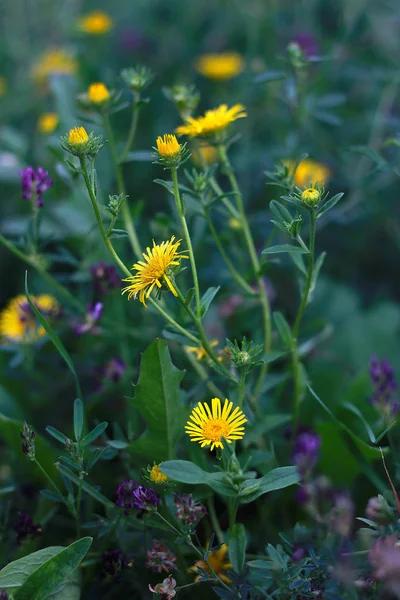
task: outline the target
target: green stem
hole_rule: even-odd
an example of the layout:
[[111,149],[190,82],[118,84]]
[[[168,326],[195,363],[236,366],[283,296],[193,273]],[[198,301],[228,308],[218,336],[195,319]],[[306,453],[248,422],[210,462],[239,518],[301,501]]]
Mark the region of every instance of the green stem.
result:
[[[116,263],[127,277],[131,278],[131,273],[116,252],[110,240],[107,236],[101,217],[92,185],[89,178],[86,162],[84,157],[80,157],[81,168],[84,179],[86,185],[96,218],[101,235],[111,255]],[[181,326],[163,309],[152,298],[148,298],[148,302],[178,331],[196,344],[199,344],[199,340],[189,332]]]
[[49,475],[42,465],[41,464],[37,459],[35,456],[34,461],[34,462],[42,473],[43,474],[60,497],[68,509],[72,512],[71,507],[67,501],[64,497],[57,485]]
[[79,539],[80,535],[80,531],[81,529],[80,522],[80,514],[82,495],[82,487],[84,476],[84,472],[81,464],[81,470],[79,474],[79,481],[77,497],[76,516],[76,522],[77,536]]
[[134,92],[133,95],[133,99],[132,118],[127,140],[124,148],[120,156],[119,160],[120,164],[124,162],[130,150],[133,145],[138,123],[139,118],[140,104],[140,98],[138,93]]
[[[110,121],[108,114],[103,114],[103,121],[104,127],[109,143],[111,153],[116,174],[116,178],[118,193],[120,194],[126,195],[125,185],[123,177],[122,166],[117,151],[114,137]],[[126,199],[121,208],[125,228],[127,231],[131,246],[137,258],[141,257],[141,249],[137,233],[132,220],[131,217],[127,201]]]
[[246,375],[246,371],[245,368],[242,368],[241,371],[240,379],[238,389],[238,404],[239,408],[242,408],[245,390]]
[[193,280],[195,292],[196,310],[197,317],[201,319],[201,311],[200,292],[197,271],[193,249],[189,232],[184,212],[184,208],[180,196],[177,173],[177,168],[173,167],[171,170],[175,200],[184,234],[185,240],[188,250],[192,271]]
[[294,387],[293,423],[293,435],[296,435],[299,417],[301,395],[300,364],[298,352],[298,338],[300,326],[308,300],[312,282],[314,263],[315,244],[316,220],[313,210],[310,210],[310,239],[308,259],[308,268],[305,286],[300,306],[297,314],[292,332],[292,363]]
[[224,247],[212,222],[212,219],[209,211],[206,207],[204,210],[204,215],[208,224],[209,228],[214,239],[216,245],[224,261],[232,275],[234,279],[243,289],[247,293],[254,296],[254,291],[248,283],[244,279],[236,269],[225,251]]
[[207,504],[208,510],[212,525],[212,526],[217,537],[219,543],[222,544],[224,543],[224,536],[221,528],[219,524],[218,517],[215,508],[213,495],[208,499]]
[[[221,144],[218,148],[221,161],[231,185],[232,189],[236,194],[236,202],[238,211],[240,215],[241,224],[252,265],[259,289],[263,320],[264,334],[264,353],[270,352],[271,347],[271,316],[268,296],[260,272],[261,268],[247,218],[244,209],[243,200],[236,177],[231,164],[227,155],[225,146]],[[268,370],[268,364],[264,364],[261,369],[254,393],[255,402],[261,391],[264,380]]]

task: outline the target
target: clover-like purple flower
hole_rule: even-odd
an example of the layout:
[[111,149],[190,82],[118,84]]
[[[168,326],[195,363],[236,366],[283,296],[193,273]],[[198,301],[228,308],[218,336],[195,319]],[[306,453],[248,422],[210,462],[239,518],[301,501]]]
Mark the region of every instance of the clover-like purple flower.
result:
[[370,360],[369,372],[373,389],[373,393],[369,401],[377,410],[383,418],[389,420],[396,416],[400,409],[400,403],[396,393],[398,388],[394,369],[385,357],[380,361],[374,354]]
[[42,531],[41,525],[35,525],[32,519],[29,514],[19,511],[17,520],[12,524],[13,529],[17,535],[17,542],[19,546],[25,539],[29,538],[33,539],[41,535]]
[[126,480],[119,485],[116,492],[117,497],[116,504],[124,509],[125,514],[128,515],[131,510],[136,509],[143,511],[150,510],[154,507],[157,507],[160,501],[160,498],[157,493],[153,490],[144,486],[136,484],[133,480]]
[[34,168],[29,166],[22,170],[20,174],[21,180],[22,195],[24,199],[32,201],[36,207],[42,208],[44,204],[42,199],[44,192],[48,190],[54,181],[48,176],[48,171],[46,171],[41,167]]

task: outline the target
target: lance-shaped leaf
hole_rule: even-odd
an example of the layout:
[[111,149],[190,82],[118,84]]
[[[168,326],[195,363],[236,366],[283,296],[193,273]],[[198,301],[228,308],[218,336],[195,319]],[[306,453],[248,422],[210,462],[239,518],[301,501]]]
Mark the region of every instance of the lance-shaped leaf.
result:
[[131,400],[135,408],[139,411],[146,423],[147,428],[140,438],[131,443],[128,450],[141,455],[150,462],[174,458],[178,442],[184,432],[184,424],[188,412],[182,405],[180,399],[180,383],[184,375],[184,371],[180,371],[173,365],[166,341],[158,339],[149,346],[142,355],[139,378],[134,398]]

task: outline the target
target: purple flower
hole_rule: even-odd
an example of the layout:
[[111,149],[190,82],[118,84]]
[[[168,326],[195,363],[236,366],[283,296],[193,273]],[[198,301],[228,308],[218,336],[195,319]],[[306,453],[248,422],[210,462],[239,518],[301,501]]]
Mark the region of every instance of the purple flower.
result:
[[102,556],[100,561],[101,575],[102,578],[108,577],[112,578],[116,582],[120,581],[121,576],[121,572],[128,567],[132,567],[132,561],[128,561],[124,553],[117,549],[104,552]]
[[192,494],[174,494],[174,501],[176,509],[176,517],[180,520],[182,520],[185,525],[190,525],[194,523],[201,518],[207,513],[206,508],[201,503],[197,501],[193,498]]
[[84,323],[80,324],[75,327],[75,332],[78,336],[88,332],[96,333],[98,332],[97,323],[101,316],[102,315],[103,305],[100,301],[95,303],[89,303]]
[[34,524],[29,514],[18,511],[18,518],[12,525],[14,530],[17,535],[17,542],[19,546],[23,541],[29,537],[33,539],[41,535],[42,531],[41,525],[34,525]]
[[137,484],[132,480],[126,480],[119,485],[116,492],[117,497],[116,504],[124,509],[125,514],[128,515],[131,510],[135,508],[142,511],[149,510],[153,507],[157,507],[160,501],[160,497],[151,489]]
[[297,33],[293,40],[300,46],[304,54],[308,58],[318,56],[319,52],[319,45],[318,41],[314,35],[306,31],[302,31]]
[[292,461],[298,468],[303,478],[307,476],[317,462],[321,440],[319,436],[313,431],[307,428],[300,428],[300,429],[293,443],[292,456]]
[[369,551],[368,560],[374,569],[373,577],[378,580],[384,582],[386,590],[398,597],[400,593],[400,547],[398,543],[397,535],[394,534],[383,538],[378,539]]
[[157,507],[161,499],[155,491],[150,488],[146,488],[145,486],[139,485],[133,492],[134,501],[134,505],[137,509],[142,510],[149,510],[153,507]]
[[104,370],[104,376],[106,380],[111,381],[115,383],[119,382],[124,373],[126,369],[126,364],[121,358],[115,357],[110,359],[110,361],[105,365]]
[[164,570],[167,574],[172,570],[178,570],[176,564],[176,557],[170,549],[157,540],[153,540],[153,544],[151,550],[147,550],[147,558],[146,567],[160,573]]
[[300,561],[307,555],[307,551],[305,548],[299,547],[293,552],[293,553],[291,556],[291,560],[296,563]]
[[94,289],[95,298],[105,295],[108,291],[121,287],[121,281],[116,268],[114,265],[104,263],[104,261],[100,261],[99,263],[94,264],[89,267],[89,271],[92,277],[92,281]]
[[380,362],[374,354],[370,360],[369,372],[372,385],[374,389],[373,395],[369,398],[369,402],[377,409],[383,419],[389,421],[399,413],[400,406],[399,400],[397,397],[397,384],[395,376],[395,371],[385,357]]
[[23,199],[32,200],[37,207],[43,207],[43,193],[51,187],[53,180],[48,177],[48,171],[45,171],[42,167],[38,167],[36,170],[30,166],[25,168],[20,172],[22,192]]
[[134,504],[133,491],[137,488],[137,484],[132,480],[126,480],[121,483],[118,487],[116,492],[117,498],[116,503],[118,507],[124,508],[125,514],[128,515],[130,510],[134,509]]
[[4,589],[0,590],[0,600],[8,600],[8,595],[5,589],[3,588]]

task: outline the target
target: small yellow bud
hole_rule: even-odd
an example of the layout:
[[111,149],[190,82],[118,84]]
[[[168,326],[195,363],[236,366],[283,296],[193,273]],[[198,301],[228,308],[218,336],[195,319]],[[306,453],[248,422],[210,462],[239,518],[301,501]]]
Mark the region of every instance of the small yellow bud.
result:
[[44,113],[40,116],[38,120],[37,127],[38,131],[42,134],[51,134],[57,127],[59,123],[59,118],[57,114],[52,112],[47,112],[49,113]]
[[89,86],[88,93],[89,100],[94,104],[102,104],[110,99],[110,93],[106,86],[103,83],[99,82],[98,83],[94,83]]
[[181,146],[177,140],[176,135],[166,134],[163,137],[159,136],[156,141],[158,153],[163,158],[175,158],[179,153],[181,149]]
[[231,229],[236,230],[240,230],[242,227],[241,221],[238,219],[234,217],[231,217],[229,220],[228,224]]
[[319,202],[320,198],[320,191],[314,188],[308,188],[303,191],[301,195],[301,199],[303,202],[309,206],[314,206]]
[[68,138],[68,143],[72,146],[76,148],[82,147],[86,145],[89,141],[89,137],[84,127],[75,127],[69,131]]
[[168,481],[168,477],[163,473],[161,471],[158,467],[160,466],[155,464],[152,468],[149,476],[150,480],[154,482],[155,483],[165,483]]

